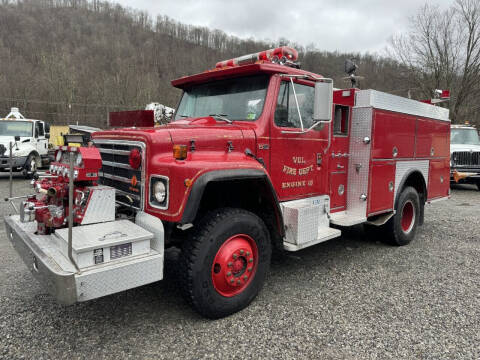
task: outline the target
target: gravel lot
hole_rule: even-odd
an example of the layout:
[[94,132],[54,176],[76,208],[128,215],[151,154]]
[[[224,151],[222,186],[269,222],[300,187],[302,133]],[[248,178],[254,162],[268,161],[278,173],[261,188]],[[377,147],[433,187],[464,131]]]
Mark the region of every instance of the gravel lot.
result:
[[[357,359],[480,359],[480,233],[480,192],[468,186],[454,188],[451,200],[432,204],[426,208],[426,221],[415,242],[406,247],[394,248],[365,238],[361,227],[350,230],[341,238],[274,260],[269,278],[263,290],[254,302],[245,310],[222,320],[212,321],[201,318],[183,302],[174,279],[167,279],[161,282],[93,301],[68,307],[58,305],[34,280],[7,240],[3,226],[0,231],[0,359],[153,358],[197,358]],[[28,182],[16,175],[13,195],[23,195],[29,188]],[[4,198],[8,192],[7,174],[0,174],[0,198]],[[1,216],[11,213],[11,208],[2,202],[0,209]]]

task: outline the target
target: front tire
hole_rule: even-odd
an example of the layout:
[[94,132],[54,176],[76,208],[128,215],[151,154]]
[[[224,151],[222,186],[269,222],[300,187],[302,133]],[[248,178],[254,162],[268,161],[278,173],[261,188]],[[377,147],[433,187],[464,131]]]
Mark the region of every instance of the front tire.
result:
[[396,214],[385,224],[386,228],[385,237],[386,242],[398,246],[403,246],[409,244],[414,239],[419,223],[421,214],[420,209],[420,200],[417,191],[412,187],[406,187],[401,193],[395,207]]
[[31,179],[36,171],[38,167],[39,161],[41,164],[41,159],[33,153],[29,155],[25,164],[24,171],[24,175],[26,179]]
[[180,259],[180,280],[182,284],[182,291],[187,301],[203,316],[214,319],[224,317],[239,311],[248,306],[262,288],[265,279],[270,265],[271,255],[271,245],[268,231],[263,221],[257,215],[242,209],[225,208],[209,213],[198,225],[191,239],[185,242]]

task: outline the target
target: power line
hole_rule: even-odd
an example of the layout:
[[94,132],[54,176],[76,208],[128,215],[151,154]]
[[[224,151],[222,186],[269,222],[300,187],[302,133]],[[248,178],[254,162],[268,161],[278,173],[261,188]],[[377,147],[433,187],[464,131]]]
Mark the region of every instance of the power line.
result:
[[73,106],[94,107],[101,107],[124,108],[138,108],[139,105],[125,105],[103,104],[95,104],[73,103],[53,101],[37,100],[32,100],[12,98],[0,98],[0,101],[7,102],[22,102],[31,103],[44,104]]

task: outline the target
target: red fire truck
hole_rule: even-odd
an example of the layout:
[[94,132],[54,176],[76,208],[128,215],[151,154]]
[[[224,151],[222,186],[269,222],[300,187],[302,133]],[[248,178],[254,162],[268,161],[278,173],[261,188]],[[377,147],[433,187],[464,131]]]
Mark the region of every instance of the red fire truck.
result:
[[183,292],[189,303],[204,316],[214,318],[226,316],[246,307],[259,292],[266,278],[273,248],[294,252],[340,236],[343,228],[359,224],[388,243],[399,246],[410,243],[423,221],[425,204],[449,197],[449,153],[450,125],[447,109],[374,90],[334,89],[332,80],[298,68],[296,50],[284,47],[218,63],[215,69],[172,81],[172,85],[184,91],[173,120],[169,125],[145,128],[131,127],[98,132],[92,136],[97,150],[60,149],[47,177],[36,181],[35,186],[40,195],[30,197],[23,203],[20,215],[6,217],[7,235],[32,272],[59,301],[67,304],[96,298],[163,279],[165,248],[181,247],[177,271]]

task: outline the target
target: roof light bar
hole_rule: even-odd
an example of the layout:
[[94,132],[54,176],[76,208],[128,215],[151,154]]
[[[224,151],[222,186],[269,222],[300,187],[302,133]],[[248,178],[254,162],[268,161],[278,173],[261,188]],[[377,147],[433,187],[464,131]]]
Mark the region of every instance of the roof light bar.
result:
[[259,61],[265,61],[284,65],[282,64],[294,63],[298,58],[298,53],[295,49],[285,46],[275,48],[256,53],[246,55],[232,59],[219,62],[216,64],[216,68],[232,67],[253,64]]

